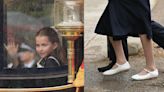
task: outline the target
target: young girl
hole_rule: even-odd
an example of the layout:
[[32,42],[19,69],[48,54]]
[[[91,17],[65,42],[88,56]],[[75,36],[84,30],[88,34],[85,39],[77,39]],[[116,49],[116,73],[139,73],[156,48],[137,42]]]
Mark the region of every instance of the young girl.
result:
[[146,66],[141,71],[141,72],[133,76],[132,75],[132,79],[137,80],[143,80],[153,78],[158,76],[158,71],[155,65],[152,50],[152,33],[150,9],[150,5],[149,0],[109,0],[109,2],[103,14],[98,23],[97,27],[95,31],[96,33],[109,36],[110,42],[111,42],[115,52],[116,56],[116,64],[112,67],[113,68],[108,70],[103,73],[105,75],[112,75],[130,69],[130,66],[125,57],[125,55],[123,50],[122,41],[120,40],[126,39],[126,37],[130,35],[135,36],[139,36],[141,40],[143,46],[145,58],[146,58]]
[[57,33],[56,30],[53,29],[48,27],[47,27],[40,29],[36,34],[35,38],[36,44],[36,52],[38,53],[41,58],[37,63],[37,67],[40,68],[54,67],[63,66],[61,65],[65,64],[66,59],[64,58],[66,57],[64,52],[61,46],[61,44]]

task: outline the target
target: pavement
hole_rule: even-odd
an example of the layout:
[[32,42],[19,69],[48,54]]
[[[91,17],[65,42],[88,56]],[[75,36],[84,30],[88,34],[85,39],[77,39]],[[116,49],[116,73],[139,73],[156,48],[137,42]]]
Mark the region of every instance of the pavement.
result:
[[155,57],[155,60],[158,68],[160,72],[158,73],[160,74],[158,78],[157,79],[141,81],[133,81],[131,78],[131,76],[137,73],[144,67],[145,63],[144,64],[145,60],[144,57],[138,56],[131,56],[129,61],[131,65],[131,69],[129,71],[118,74],[111,76],[104,76],[96,70],[98,69],[96,68],[107,65],[109,61],[107,60],[106,60],[99,62],[85,62],[85,92],[164,92],[164,66],[163,68],[164,62],[164,58],[162,57]]
[[[144,66],[145,64],[145,59],[143,55],[142,47],[139,45],[138,47],[137,54],[132,54],[129,61],[132,67],[128,72],[123,73],[112,76],[104,76],[96,70],[98,69],[96,68],[107,65],[109,61],[107,57],[107,43],[106,36],[103,36],[95,34],[94,31],[96,25],[103,11],[107,4],[108,0],[85,0],[85,33],[84,38],[85,44],[84,42],[85,52],[85,92],[164,92],[164,50],[161,48],[154,48],[155,61],[158,68],[160,72],[160,74],[158,78],[153,80],[139,81],[132,81],[130,77],[134,74],[138,73]],[[152,12],[152,19],[164,25],[164,12],[164,8],[163,3],[164,5],[164,0],[158,0],[157,4],[154,8]],[[138,42],[134,44],[140,44],[140,42],[134,40],[134,38],[130,38],[129,43],[131,43]],[[153,46],[156,47],[156,45]]]

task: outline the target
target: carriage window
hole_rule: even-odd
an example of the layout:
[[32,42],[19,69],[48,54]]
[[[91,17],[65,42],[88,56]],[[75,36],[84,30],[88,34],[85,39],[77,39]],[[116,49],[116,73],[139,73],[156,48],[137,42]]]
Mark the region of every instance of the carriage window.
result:
[[20,88],[24,87],[28,88],[35,87],[42,87],[59,86],[69,84],[73,82],[75,78],[76,73],[83,60],[83,51],[84,53],[83,46],[83,19],[82,15],[83,8],[81,3],[77,0],[3,0],[3,24],[0,24],[0,26],[3,26],[3,32],[0,32],[0,38],[4,40],[2,43],[0,39],[0,43],[3,48],[4,49],[0,48],[0,52],[3,52],[3,55],[0,56],[4,60],[0,60],[1,64],[0,65],[0,87],[9,87],[13,88],[15,87]]
[[61,36],[62,35],[58,34],[57,30],[52,28],[54,25],[54,0],[5,0],[6,20],[6,33],[4,37],[5,41],[4,44],[7,60],[5,68],[44,68],[61,66],[65,64],[66,62],[66,57],[65,52],[62,46],[61,40]]

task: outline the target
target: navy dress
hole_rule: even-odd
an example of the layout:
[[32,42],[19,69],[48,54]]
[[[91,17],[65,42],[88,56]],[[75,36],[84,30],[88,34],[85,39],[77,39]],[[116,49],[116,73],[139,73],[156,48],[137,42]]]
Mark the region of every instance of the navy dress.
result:
[[48,56],[45,58],[40,59],[38,63],[37,62],[37,67],[40,68],[49,68],[58,67],[62,66],[62,64],[55,56],[51,55],[49,56]]
[[150,6],[149,0],[109,0],[108,4],[105,9],[105,10],[100,19],[95,30],[95,33],[103,35],[112,36],[114,40],[120,40],[125,38],[128,36],[137,36],[140,34],[147,34],[147,37],[150,38],[152,37],[151,25],[151,21]]

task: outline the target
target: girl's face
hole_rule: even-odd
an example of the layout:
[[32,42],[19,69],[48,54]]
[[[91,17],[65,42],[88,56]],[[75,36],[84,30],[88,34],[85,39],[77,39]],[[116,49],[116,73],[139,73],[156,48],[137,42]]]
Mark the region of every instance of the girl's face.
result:
[[50,42],[47,36],[37,36],[35,40],[36,40],[36,50],[38,54],[39,54],[41,58],[45,58],[47,56],[51,53],[53,52],[53,50],[57,48],[57,43],[54,43]]

